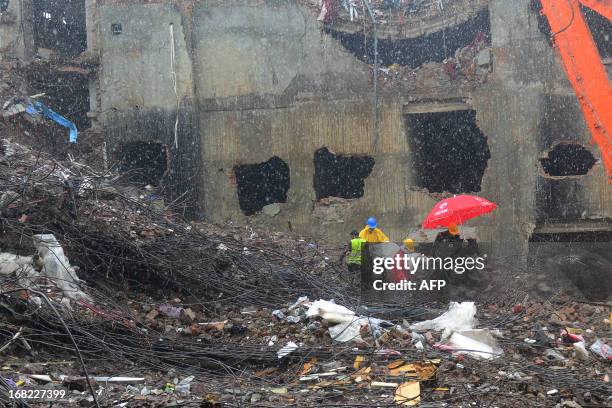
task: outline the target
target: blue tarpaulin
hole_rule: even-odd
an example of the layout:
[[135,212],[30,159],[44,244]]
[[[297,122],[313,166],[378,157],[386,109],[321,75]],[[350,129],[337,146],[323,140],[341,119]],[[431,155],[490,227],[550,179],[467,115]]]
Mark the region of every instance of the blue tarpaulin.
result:
[[71,143],[76,143],[77,139],[78,132],[75,124],[49,108],[40,101],[36,101],[26,107],[26,112],[31,115],[36,115],[41,114],[50,119],[54,121],[60,125],[65,127],[69,129],[69,139]]

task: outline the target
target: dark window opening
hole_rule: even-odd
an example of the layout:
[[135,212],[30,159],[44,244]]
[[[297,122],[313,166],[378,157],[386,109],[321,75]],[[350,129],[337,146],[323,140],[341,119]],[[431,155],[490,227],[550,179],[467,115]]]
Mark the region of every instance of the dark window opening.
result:
[[581,6],[582,13],[589,27],[600,54],[602,58],[607,58],[612,57],[612,21],[591,9],[587,7]]
[[9,4],[9,0],[0,0],[0,13],[6,12],[8,8]]
[[111,31],[113,35],[120,35],[122,32],[122,24],[118,23],[115,23],[111,24]]
[[581,145],[577,144],[561,143],[556,146],[549,152],[547,157],[540,159],[541,164],[546,174],[559,177],[566,176],[574,176],[585,175],[595,164],[596,160],[591,152]]
[[27,74],[32,94],[45,94],[44,103],[52,109],[74,123],[80,131],[90,127],[90,119],[87,115],[90,108],[89,79],[86,75],[70,72],[55,72],[51,73],[43,68],[39,68],[33,67]]
[[236,178],[238,199],[240,208],[245,215],[250,216],[260,211],[267,205],[275,203],[285,203],[287,199],[287,195],[290,185],[290,178],[289,165],[277,156],[273,156],[270,160],[259,164],[237,165],[233,168]]
[[370,175],[375,163],[373,158],[368,156],[354,156],[336,155],[325,148],[321,148],[316,151],[314,155],[314,166],[315,170],[314,179],[314,186],[316,194],[316,199],[319,200],[329,197],[338,197],[346,199],[361,198],[364,194],[364,179]]
[[457,111],[434,113],[412,114],[407,115],[407,126],[411,135],[410,142],[413,153],[416,185],[426,189],[432,193],[438,193],[445,192],[454,193],[477,192],[481,190],[481,181],[488,162],[491,156],[486,137],[478,127],[476,121],[476,112],[472,110],[462,110]]
[[34,22],[34,38],[36,47],[50,49],[57,51],[61,55],[67,57],[73,57],[78,55],[87,49],[86,19],[85,0],[33,0]]
[[[488,45],[490,41],[490,22],[488,9],[483,9],[473,18],[463,23],[429,34],[420,37],[395,40],[387,39],[378,39],[378,51],[380,64],[384,66],[395,64],[416,68],[428,62],[443,62],[445,58],[454,56],[457,50],[479,41],[484,40]],[[374,53],[373,38],[368,36],[366,40],[361,32],[352,34],[329,29],[326,30],[361,61],[372,64],[374,60]]]
[[138,184],[149,184],[155,186],[159,186],[167,170],[168,162],[167,149],[165,145],[159,143],[145,142],[134,142],[125,144],[121,152],[121,158],[120,171],[125,174],[130,182]]

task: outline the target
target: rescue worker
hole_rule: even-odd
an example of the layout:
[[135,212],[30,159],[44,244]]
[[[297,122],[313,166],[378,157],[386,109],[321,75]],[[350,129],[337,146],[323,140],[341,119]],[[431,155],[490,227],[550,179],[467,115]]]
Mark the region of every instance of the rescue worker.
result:
[[348,270],[351,276],[351,279],[354,280],[356,276],[358,276],[361,270],[362,258],[362,251],[363,245],[366,241],[359,237],[359,233],[354,229],[351,233],[351,240],[349,245],[347,262]]
[[434,242],[434,255],[436,256],[443,257],[456,256],[457,252],[461,249],[463,240],[460,236],[458,225],[454,223],[450,223],[445,231],[438,233]]
[[367,224],[363,230],[359,233],[359,237],[363,239],[369,243],[378,243],[389,242],[389,238],[379,229],[377,227],[377,220],[372,217],[367,220]]
[[[406,254],[408,254],[409,259],[410,258],[416,258],[422,255],[421,253],[415,251],[415,244],[413,240],[409,238],[403,240],[403,249]],[[410,271],[411,274],[415,273],[419,270],[417,269],[413,270],[411,266]]]
[[[407,280],[411,278],[413,268],[413,264],[408,259],[407,264],[407,268],[401,268],[401,269],[396,266],[392,269],[391,277],[395,283],[399,283],[403,280]],[[405,254],[409,258],[415,258],[420,256],[420,253],[415,252],[415,247],[414,242],[411,238],[407,238],[403,240],[403,244],[398,251],[395,256],[400,256],[402,260]],[[415,274],[417,271],[415,268]]]
[[450,223],[447,230],[439,233],[438,234],[435,241],[438,242],[448,242],[448,243],[457,241],[461,241],[458,225],[454,223]]
[[410,254],[415,252],[414,249],[415,247],[413,239],[407,238],[403,240],[403,245],[402,249],[405,250],[403,251]]

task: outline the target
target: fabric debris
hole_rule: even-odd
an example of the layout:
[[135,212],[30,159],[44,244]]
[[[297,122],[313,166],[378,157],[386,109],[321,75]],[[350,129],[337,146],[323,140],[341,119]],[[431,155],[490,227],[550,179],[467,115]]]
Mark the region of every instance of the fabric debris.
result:
[[78,132],[76,125],[71,121],[54,111],[49,108],[40,101],[34,101],[28,106],[26,108],[25,112],[33,116],[42,115],[62,126],[67,128],[69,131],[69,140],[72,144],[77,142]]

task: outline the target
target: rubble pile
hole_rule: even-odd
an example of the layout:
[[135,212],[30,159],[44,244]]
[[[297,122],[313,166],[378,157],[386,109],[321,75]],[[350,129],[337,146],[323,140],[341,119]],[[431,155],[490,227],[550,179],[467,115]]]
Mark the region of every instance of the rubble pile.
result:
[[404,304],[359,306],[358,289],[336,261],[340,252],[289,234],[272,234],[232,225],[213,225],[183,221],[158,200],[152,206],[148,190],[120,184],[118,175],[97,170],[72,160],[60,161],[13,142],[3,141],[0,150],[2,249],[0,276],[0,402],[38,406],[14,393],[36,388],[55,391],[58,406],[152,407],[173,406],[456,406],[465,404],[502,407],[533,406],[585,407],[610,405],[610,305],[579,303],[569,299],[529,300],[523,293],[489,302],[452,302],[448,305],[407,299]]
[[[257,304],[261,301],[270,305],[301,294],[337,296],[344,283],[329,257],[311,250],[308,257],[286,252],[274,240],[263,240],[255,233],[243,234],[223,232],[211,225],[184,222],[150,201],[148,193],[134,192],[133,188],[116,183],[118,176],[98,172],[85,165],[75,162],[59,162],[14,143],[4,140],[0,160],[0,182],[3,188],[0,205],[3,217],[5,251],[28,251],[27,245],[35,234],[55,234],[75,265],[91,277],[102,276],[120,279],[137,279],[141,284],[152,281],[183,290],[201,300],[213,298],[217,304]],[[301,240],[302,247],[311,244]],[[234,295],[242,291],[240,298]]]
[[[601,345],[609,342],[609,307],[582,304],[529,302],[513,305],[475,305],[470,302],[451,304],[446,312],[428,321],[375,319],[330,301],[301,297],[274,310],[258,307],[228,308],[221,315],[178,298],[166,299],[166,303],[141,295],[132,294],[120,310],[100,298],[95,299],[96,306],[80,301],[64,312],[75,318],[69,327],[93,372],[94,388],[103,390],[99,401],[106,406],[179,406],[186,403],[199,403],[203,406],[271,406],[337,404],[349,406],[394,406],[428,404],[447,406],[473,402],[500,407],[529,406],[607,406],[612,388],[609,383],[610,361],[598,351],[577,352],[576,343]],[[0,376],[18,385],[52,386],[70,391],[64,401],[84,404],[90,397],[76,363],[52,363],[65,341],[58,332],[43,341],[36,335],[42,332],[39,324],[6,318],[1,332],[21,333],[23,342],[41,353],[26,352],[24,343],[11,344],[12,351],[19,356],[3,361]],[[10,298],[15,309],[26,307],[24,298]],[[115,363],[95,363],[100,355],[113,356]],[[105,333],[95,333],[94,328],[106,320]],[[353,335],[338,337],[338,326]],[[483,345],[482,338],[491,343],[492,354]],[[466,351],[462,338],[471,340]],[[129,362],[127,369],[120,362]]]

